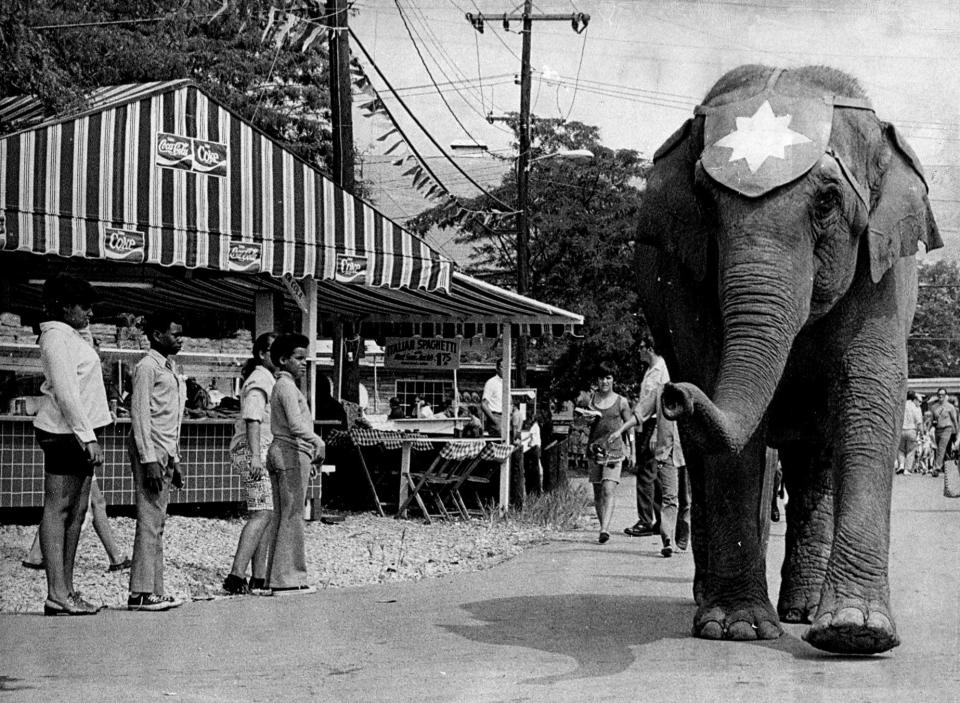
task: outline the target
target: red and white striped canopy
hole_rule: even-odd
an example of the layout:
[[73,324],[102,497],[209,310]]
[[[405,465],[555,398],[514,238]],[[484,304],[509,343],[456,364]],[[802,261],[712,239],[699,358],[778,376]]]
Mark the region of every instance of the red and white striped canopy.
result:
[[220,105],[187,80],[104,88],[92,93],[85,113],[43,121],[36,104],[22,98],[0,99],[0,125],[16,119],[34,123],[28,128],[0,139],[0,250],[166,266],[293,276],[400,289],[449,292],[452,262],[361,200],[338,188],[327,178]]

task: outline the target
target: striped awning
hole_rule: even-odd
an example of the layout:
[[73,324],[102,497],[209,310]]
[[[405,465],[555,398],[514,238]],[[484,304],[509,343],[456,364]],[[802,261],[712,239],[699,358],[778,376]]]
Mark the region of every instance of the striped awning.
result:
[[265,273],[280,279],[286,274],[366,287],[447,292],[451,283],[451,261],[359,199],[337,187],[323,175],[203,93],[188,80],[103,88],[91,94],[84,113],[46,119],[38,105],[25,98],[0,99],[0,125],[14,122],[31,126],[0,138],[0,250],[239,273]]

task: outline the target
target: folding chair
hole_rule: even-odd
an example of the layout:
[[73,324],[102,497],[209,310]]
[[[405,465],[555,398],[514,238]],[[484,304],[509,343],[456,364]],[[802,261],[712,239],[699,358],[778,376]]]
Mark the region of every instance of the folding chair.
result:
[[[513,445],[493,442],[488,442],[476,457],[469,461],[463,471],[458,474],[450,485],[448,489],[458,509],[465,518],[469,518],[470,512],[462,495],[461,491],[467,484],[475,487],[490,483],[494,469],[500,466],[502,462],[508,459],[515,449]],[[474,495],[480,516],[487,517],[487,512],[479,496],[476,491]],[[485,469],[481,468],[485,463]]]
[[[448,520],[452,517],[443,502],[444,490],[454,483],[462,469],[481,453],[485,441],[480,440],[476,442],[462,443],[446,443],[426,470],[421,472],[411,472],[408,477],[409,493],[399,512],[403,513],[415,499],[426,520],[432,522],[431,516],[420,494],[429,494],[440,516]],[[455,507],[462,513],[459,504]]]

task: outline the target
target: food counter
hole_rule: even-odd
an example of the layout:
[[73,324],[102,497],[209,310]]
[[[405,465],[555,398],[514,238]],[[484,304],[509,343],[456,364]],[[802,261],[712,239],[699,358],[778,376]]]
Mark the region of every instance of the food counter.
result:
[[[243,502],[246,498],[238,475],[232,471],[229,456],[229,444],[234,431],[235,420],[231,418],[184,419],[181,435],[182,464],[185,478],[185,489],[171,492],[171,503]],[[43,505],[43,455],[34,438],[33,418],[29,416],[0,415],[0,509],[38,507]],[[121,417],[114,425],[104,428],[102,439],[105,463],[95,471],[108,505],[134,505],[133,482],[127,450],[130,419]],[[319,478],[311,481],[307,497],[319,498]],[[317,432],[321,430],[324,423],[318,423]]]

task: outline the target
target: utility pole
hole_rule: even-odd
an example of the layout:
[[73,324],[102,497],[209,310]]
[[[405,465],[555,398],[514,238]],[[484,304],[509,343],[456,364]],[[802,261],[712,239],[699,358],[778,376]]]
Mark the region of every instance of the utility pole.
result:
[[[333,182],[352,195],[355,189],[354,142],[352,124],[352,97],[349,60],[348,0],[326,0],[326,21],[331,30],[328,41],[329,61],[329,88],[332,126],[333,172]],[[344,399],[359,403],[359,360],[356,355],[351,355],[347,361],[341,353],[344,346],[344,326],[341,321],[335,328],[332,339],[334,367],[335,393]]]
[[355,187],[352,118],[352,97],[350,80],[348,18],[347,0],[326,0],[327,23],[331,30],[328,41],[329,59],[329,89],[331,110],[333,158],[333,181],[347,192],[353,193]]
[[[534,21],[561,21],[570,22],[575,32],[581,33],[589,23],[590,15],[582,13],[533,15],[533,0],[525,0],[522,15],[506,14],[499,15],[466,13],[466,18],[478,32],[483,32],[484,22],[500,20],[505,30],[509,30],[510,22],[520,21],[522,39],[520,93],[519,153],[516,164],[517,198],[517,292],[525,296],[529,290],[529,238],[530,234],[528,204],[531,136],[530,138],[531,56],[532,30]],[[516,348],[516,387],[526,388],[527,346],[527,336],[522,326]]]

